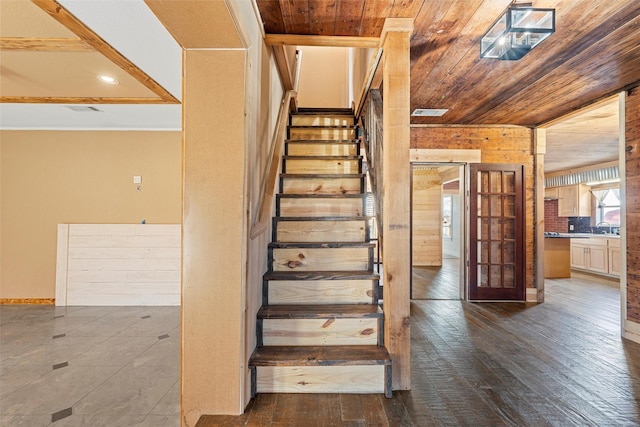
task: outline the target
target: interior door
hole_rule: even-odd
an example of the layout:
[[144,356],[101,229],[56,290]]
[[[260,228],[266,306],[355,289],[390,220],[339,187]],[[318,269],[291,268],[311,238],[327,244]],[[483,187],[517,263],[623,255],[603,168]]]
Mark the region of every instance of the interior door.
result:
[[523,165],[511,164],[471,164],[469,184],[469,296],[469,300],[525,300],[525,223]]

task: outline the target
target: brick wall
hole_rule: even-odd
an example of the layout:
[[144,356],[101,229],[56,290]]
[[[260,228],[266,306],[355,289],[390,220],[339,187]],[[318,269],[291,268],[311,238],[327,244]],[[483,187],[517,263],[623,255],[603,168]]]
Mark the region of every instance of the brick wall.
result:
[[636,88],[628,92],[626,107],[626,184],[627,260],[627,319],[640,324],[640,246],[638,242],[640,238],[640,88]]
[[559,232],[564,233],[568,232],[568,217],[558,217],[558,200],[545,200],[544,205],[544,211],[545,215],[544,220],[544,232]]

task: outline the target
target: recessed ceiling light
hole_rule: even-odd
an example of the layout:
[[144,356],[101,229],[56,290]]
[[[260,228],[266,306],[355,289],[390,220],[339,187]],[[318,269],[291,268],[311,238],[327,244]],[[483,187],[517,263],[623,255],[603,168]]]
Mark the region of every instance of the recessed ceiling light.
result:
[[119,81],[112,77],[107,75],[98,75],[98,77],[97,78],[104,83],[112,85],[118,85],[119,83]]
[[418,117],[438,117],[443,116],[446,112],[450,111],[447,109],[415,109],[411,115],[411,116]]

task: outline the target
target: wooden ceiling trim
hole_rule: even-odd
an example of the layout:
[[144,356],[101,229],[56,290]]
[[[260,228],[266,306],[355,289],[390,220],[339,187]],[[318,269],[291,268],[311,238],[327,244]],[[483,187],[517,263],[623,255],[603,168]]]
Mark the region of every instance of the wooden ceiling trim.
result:
[[[74,16],[65,9],[55,0],[32,0],[32,2],[38,6],[52,17],[71,31],[88,44],[126,72],[158,96],[162,103],[167,103],[176,104],[180,102],[153,79],[111,46]],[[140,102],[136,101],[136,103],[157,103],[157,101],[146,101]],[[106,101],[93,101],[93,103],[101,102],[110,103]],[[102,100],[104,98],[90,98]],[[127,103],[130,101],[122,101],[122,103]],[[42,98],[45,99],[57,99],[55,98]],[[39,102],[35,100],[31,102]]]
[[337,11],[335,27],[335,35],[340,36],[356,36],[360,34],[363,14],[364,12],[365,0],[353,0],[349,1],[341,1],[337,3]]
[[11,37],[0,38],[0,50],[5,51],[33,51],[56,52],[76,52],[95,51],[95,49],[84,41],[80,39],[58,38],[33,38]]
[[[584,54],[597,41],[605,39],[613,27],[625,17],[629,20],[629,15],[637,16],[640,11],[640,2],[636,2],[633,11],[628,6],[624,7],[618,2],[610,2],[601,6],[599,13],[606,19],[600,22],[593,20],[588,23],[579,18],[585,12],[579,8],[567,17],[564,27],[556,31],[555,37],[545,41],[544,52],[530,58],[528,62],[522,61],[499,61],[492,71],[517,76],[517,79],[495,79],[495,85],[483,91],[484,98],[477,98],[478,92],[474,92],[476,96],[473,100],[463,96],[457,97],[456,101],[450,108],[454,111],[469,111],[468,102],[475,102],[473,113],[464,115],[463,120],[467,123],[481,123],[483,116],[498,106],[504,106],[511,98],[521,96],[528,92],[528,100],[534,101],[540,97],[539,91],[547,91],[551,89],[540,83],[548,75],[556,74],[560,70],[565,70],[564,79],[546,80],[554,85],[553,89],[564,87],[576,77],[573,69],[567,67],[567,63],[580,58],[579,62],[590,58]],[[468,93],[475,86],[481,87],[485,78],[486,66],[485,61],[477,61],[477,64],[470,63],[462,65],[468,67],[467,78],[452,91],[458,94]],[[513,120],[513,115],[525,112],[506,108],[502,118],[497,123],[505,123],[507,119],[512,123],[527,125],[534,125],[543,121],[539,117],[534,123],[526,123],[520,120]],[[569,50],[566,45],[565,33],[575,32],[574,41]],[[567,23],[571,18],[575,19],[574,25]],[[567,6],[563,12],[568,13],[571,6]],[[534,70],[534,72],[527,72],[527,68]]]
[[[590,103],[609,98],[616,93],[639,83],[640,75],[640,48],[638,47],[637,26],[634,22],[630,22],[610,33],[602,43],[591,45],[556,69],[547,74],[535,83],[538,88],[512,96],[499,107],[514,111],[509,116],[521,123],[529,123],[537,125],[565,115]],[[495,111],[489,111],[478,118],[483,121],[501,118],[502,113],[496,115]],[[616,73],[611,73],[609,69],[601,64],[620,64]],[[530,107],[525,110],[516,110],[515,105],[527,101]],[[548,109],[550,104],[554,104],[557,99],[567,100],[553,110]],[[535,96],[530,95],[535,89]]]
[[309,30],[311,34],[324,35],[334,35],[335,33],[337,9],[335,0],[309,0]]
[[264,40],[267,45],[311,46],[330,47],[344,47],[367,48],[378,48],[381,40],[377,37],[334,36],[295,35],[281,34],[266,34]]
[[0,96],[0,103],[17,103],[21,104],[26,103],[53,104],[167,104],[167,102],[160,98],[148,98],[130,97],[126,98],[122,97],[114,98],[107,97],[103,98],[99,97],[31,97],[9,96]]

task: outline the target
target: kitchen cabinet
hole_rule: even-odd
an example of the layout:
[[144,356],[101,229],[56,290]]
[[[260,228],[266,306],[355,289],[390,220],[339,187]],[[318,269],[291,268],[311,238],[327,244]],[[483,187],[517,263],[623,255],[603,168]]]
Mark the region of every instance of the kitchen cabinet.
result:
[[619,277],[621,273],[621,262],[622,260],[620,246],[620,239],[608,239],[608,256],[609,274]]
[[546,187],[544,191],[544,198],[547,200],[553,200],[558,199],[559,195],[559,187]]
[[571,268],[583,270],[590,272],[615,276],[620,276],[620,247],[618,238],[609,238],[595,237],[593,238],[579,238],[571,239],[570,258]]
[[581,184],[574,185],[558,187],[558,216],[563,217],[576,217],[580,216],[584,217],[591,216],[591,199],[592,197],[588,186]]

